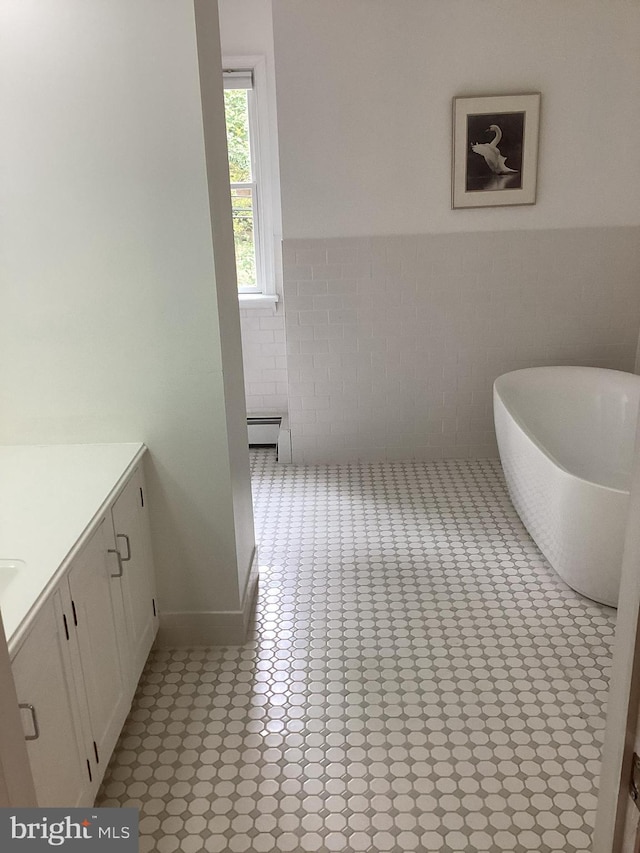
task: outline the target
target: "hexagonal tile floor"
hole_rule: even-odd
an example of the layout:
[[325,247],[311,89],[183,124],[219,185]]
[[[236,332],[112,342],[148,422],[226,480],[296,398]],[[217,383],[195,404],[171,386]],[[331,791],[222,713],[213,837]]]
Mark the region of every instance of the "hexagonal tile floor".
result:
[[252,453],[256,523],[260,543],[261,583],[255,626],[245,646],[152,653],[97,803],[141,808],[141,852],[330,851],[423,851],[588,852],[594,813],[615,612],[575,594],[552,571],[524,530],[507,497],[499,464],[492,460],[306,467],[278,466],[271,450]]

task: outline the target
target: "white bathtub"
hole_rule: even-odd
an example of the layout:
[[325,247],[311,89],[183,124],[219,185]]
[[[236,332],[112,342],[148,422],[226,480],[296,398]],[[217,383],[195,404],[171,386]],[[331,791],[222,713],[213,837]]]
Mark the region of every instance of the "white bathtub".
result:
[[611,606],[617,606],[625,528],[640,394],[640,376],[614,370],[580,367],[542,367],[515,371],[499,377],[494,384],[494,414],[499,451],[511,499],[521,519],[537,545],[561,578],[575,590],[592,599]]

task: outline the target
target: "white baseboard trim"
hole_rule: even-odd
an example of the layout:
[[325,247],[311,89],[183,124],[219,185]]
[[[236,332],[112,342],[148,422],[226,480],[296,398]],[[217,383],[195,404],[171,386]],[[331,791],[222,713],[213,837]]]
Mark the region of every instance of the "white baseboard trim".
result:
[[241,608],[236,611],[160,612],[160,625],[154,648],[165,649],[204,647],[225,645],[242,645],[246,640],[248,630],[254,611],[257,598],[259,576],[258,567],[258,550],[256,546],[253,553],[251,566],[245,587]]

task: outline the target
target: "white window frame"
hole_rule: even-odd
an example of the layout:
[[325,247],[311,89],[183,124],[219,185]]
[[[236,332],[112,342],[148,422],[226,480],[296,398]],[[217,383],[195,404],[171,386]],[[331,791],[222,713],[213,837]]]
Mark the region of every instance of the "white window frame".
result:
[[279,299],[276,292],[275,250],[272,176],[266,62],[263,56],[224,56],[222,62],[223,72],[236,71],[251,72],[254,84],[248,92],[249,132],[250,138],[253,180],[250,185],[253,189],[254,237],[256,252],[256,264],[257,288],[238,288],[240,303],[275,302]]

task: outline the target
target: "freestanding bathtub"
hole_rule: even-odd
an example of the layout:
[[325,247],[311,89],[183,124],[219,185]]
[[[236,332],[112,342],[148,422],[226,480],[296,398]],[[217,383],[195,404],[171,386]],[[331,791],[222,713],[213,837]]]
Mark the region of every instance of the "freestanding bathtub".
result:
[[614,370],[583,367],[541,367],[515,371],[499,377],[494,384],[494,414],[499,452],[512,502],[529,533],[557,573],[572,588],[590,598],[613,607],[617,607],[626,520],[640,395],[640,376]]

